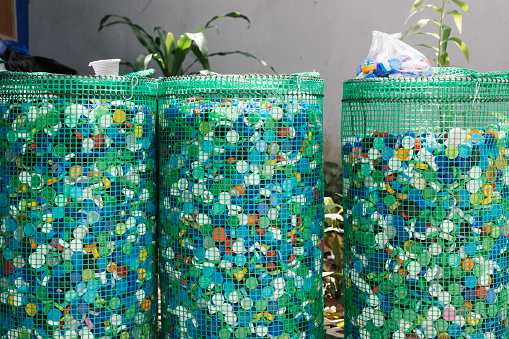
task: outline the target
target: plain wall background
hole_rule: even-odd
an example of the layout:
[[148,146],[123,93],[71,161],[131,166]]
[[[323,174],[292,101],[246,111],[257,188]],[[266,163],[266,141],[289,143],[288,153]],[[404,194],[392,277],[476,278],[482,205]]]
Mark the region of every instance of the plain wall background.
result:
[[[205,32],[210,53],[224,51],[242,50],[253,54],[266,61],[282,74],[316,70],[325,78],[324,121],[324,156],[327,161],[340,162],[340,126],[342,82],[355,76],[355,70],[367,52],[371,43],[371,31],[376,30],[388,33],[402,32],[421,17],[431,17],[437,13],[427,10],[411,19],[408,24],[404,25],[408,12],[413,4],[413,0],[257,0],[92,0],[80,1],[58,0],[32,0],[29,5],[30,21],[30,54],[50,57],[85,74],[94,74],[88,63],[93,60],[115,58],[133,62],[139,53],[147,53],[136,39],[129,28],[123,25],[112,26],[98,33],[99,21],[105,14],[116,14],[129,17],[151,34],[156,25],[174,33],[176,37],[186,32],[193,32],[202,27],[211,17],[233,11],[238,11],[252,19],[250,28],[244,20],[227,18],[218,20],[219,34],[212,29]],[[505,13],[509,10],[509,0],[473,0],[469,2],[471,14],[464,14],[462,38],[470,49],[470,65],[466,62],[458,48],[451,43],[449,51],[454,65],[482,71],[509,69],[507,38],[508,25]],[[228,56],[211,58],[212,71],[223,73],[271,73],[270,69],[264,67],[255,60],[239,56]],[[432,38],[421,35],[404,40],[408,43],[420,43],[435,44]],[[418,48],[431,58],[432,54],[429,50]],[[437,31],[436,26],[429,24],[428,31]],[[126,68],[121,68],[121,75],[130,71]],[[153,61],[149,66],[158,69]],[[454,27],[453,35],[459,36]]]

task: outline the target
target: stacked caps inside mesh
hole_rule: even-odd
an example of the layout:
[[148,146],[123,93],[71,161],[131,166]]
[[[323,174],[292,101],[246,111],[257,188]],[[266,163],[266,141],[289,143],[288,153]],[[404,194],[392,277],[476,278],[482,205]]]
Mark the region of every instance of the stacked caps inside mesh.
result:
[[12,338],[139,338],[150,334],[156,309],[153,257],[153,235],[155,224],[153,130],[154,132],[154,108],[125,101],[53,98],[30,99],[4,99],[0,101],[0,200],[1,216],[0,253],[0,334]]
[[402,338],[479,338],[492,339],[507,336],[507,311],[505,305],[508,297],[507,250],[509,194],[509,170],[506,153],[508,125],[494,125],[484,129],[468,129],[454,128],[440,134],[408,131],[403,134],[394,134],[379,132],[347,139],[343,144],[344,184],[346,216],[345,226],[350,235],[347,247],[345,273],[346,278],[345,297],[349,318],[347,324],[349,331],[357,337]]
[[163,328],[167,338],[281,338],[323,338],[323,309],[321,281],[323,219],[322,128],[322,111],[317,99],[306,97],[252,98],[182,97],[161,106],[161,163],[162,276],[162,300]]

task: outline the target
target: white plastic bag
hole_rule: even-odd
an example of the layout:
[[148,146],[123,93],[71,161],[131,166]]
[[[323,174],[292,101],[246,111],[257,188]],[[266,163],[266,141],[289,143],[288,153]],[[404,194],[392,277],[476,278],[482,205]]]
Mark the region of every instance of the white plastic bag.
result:
[[369,51],[367,55],[361,63],[357,71],[357,78],[387,77],[408,76],[430,76],[434,74],[427,58],[420,52],[402,41],[395,35],[391,35],[377,31],[373,31],[373,40]]

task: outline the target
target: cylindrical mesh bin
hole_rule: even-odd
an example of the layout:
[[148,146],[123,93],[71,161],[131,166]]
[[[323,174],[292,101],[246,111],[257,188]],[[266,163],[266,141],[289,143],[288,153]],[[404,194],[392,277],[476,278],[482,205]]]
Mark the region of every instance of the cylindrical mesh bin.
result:
[[508,261],[509,175],[508,159],[509,73],[479,73],[466,69],[435,69],[436,74],[431,77],[352,80],[344,83],[342,126],[342,149],[345,219],[344,272],[344,294],[346,313],[346,338],[507,338]]
[[163,334],[165,338],[323,338],[322,252],[323,220],[323,172],[322,132],[323,80],[316,75],[238,75],[188,76],[163,80],[159,84],[160,157],[161,275]]
[[154,262],[155,205],[155,153],[154,142],[156,102],[155,80],[124,77],[67,76],[49,74],[3,73],[0,77],[0,208],[1,222],[0,245],[0,332],[1,338],[84,338],[154,338],[157,308],[156,269]]

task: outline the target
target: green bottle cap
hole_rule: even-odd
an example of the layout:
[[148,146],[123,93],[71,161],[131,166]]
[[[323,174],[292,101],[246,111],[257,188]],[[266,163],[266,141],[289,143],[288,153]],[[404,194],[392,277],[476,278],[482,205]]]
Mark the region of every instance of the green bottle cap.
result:
[[397,307],[393,307],[393,308],[390,313],[391,318],[398,321],[403,318],[403,314],[402,310]]
[[436,329],[440,332],[445,332],[449,326],[449,324],[446,320],[442,319],[437,319],[434,324]]
[[371,165],[366,163],[367,164],[362,164],[361,169],[361,174],[364,176],[369,176],[372,172],[372,170]]
[[383,150],[385,147],[385,143],[383,139],[383,138],[378,137],[373,141],[373,145],[375,149],[379,150]]
[[462,278],[465,274],[465,270],[460,266],[455,266],[457,267],[453,267],[452,271],[452,275],[457,279],[458,279]]
[[201,276],[199,279],[199,285],[203,288],[208,288],[211,284],[211,278],[207,276]]
[[391,293],[394,289],[394,285],[389,281],[383,281],[379,286],[379,290],[381,294],[387,295]]
[[456,283],[453,283],[448,286],[448,292],[452,295],[450,296],[455,296],[460,294],[462,290],[461,286],[460,285]]
[[249,277],[245,282],[245,286],[249,289],[255,289],[258,285],[258,281],[257,279],[253,277]]
[[424,200],[431,201],[435,200],[436,196],[437,195],[436,190],[431,187],[425,187],[423,191],[422,196]]
[[433,181],[435,180],[437,175],[436,172],[430,169],[426,169],[423,174],[423,179],[427,182]]
[[205,174],[205,169],[204,171],[203,167],[198,166],[193,169],[193,177],[198,180],[202,179],[203,178]]
[[476,264],[475,264],[472,270],[473,274],[478,278],[484,275],[484,267],[482,265]]
[[124,314],[124,315],[128,320],[134,318],[134,317],[136,313],[134,305],[133,307],[128,308]]
[[474,307],[475,313],[476,313],[484,315],[486,312],[486,303],[483,301],[479,301],[481,302],[476,302]]
[[255,308],[257,312],[263,312],[267,309],[268,303],[268,301],[262,299],[255,302]]
[[411,322],[413,322],[416,318],[416,314],[413,310],[409,309],[408,309],[404,311],[403,317],[406,321]]
[[250,333],[250,332],[247,328],[243,327],[240,327],[235,330],[235,337],[239,339],[246,339]]
[[488,308],[487,313],[488,317],[495,317],[498,313],[500,309],[500,305],[497,303],[495,303],[488,306]]
[[456,295],[451,297],[451,304],[457,308],[461,307],[465,301],[462,295]]
[[218,333],[219,338],[222,339],[229,339],[231,334],[229,330],[226,328],[221,328]]
[[489,251],[492,249],[495,244],[495,240],[490,236],[486,236],[482,241],[482,245],[484,250]]
[[395,196],[391,195],[387,195],[384,199],[384,204],[388,207],[389,207],[393,206],[396,202],[397,200]]
[[399,328],[399,320],[402,318],[400,317],[396,319],[388,319],[385,324],[385,328],[391,332],[394,332],[398,330]]
[[379,183],[383,182],[384,178],[383,173],[381,171],[375,170],[372,174],[372,178],[375,183]]
[[396,287],[394,291],[394,294],[396,298],[400,299],[404,299],[406,298],[408,293],[406,287],[403,285],[399,285],[401,286]]
[[41,194],[42,197],[47,200],[52,201],[56,195],[56,194],[55,190],[50,187],[46,187],[42,189]]
[[423,252],[423,253],[418,254],[417,260],[420,265],[423,266],[428,266],[431,260],[431,256],[427,253]]

